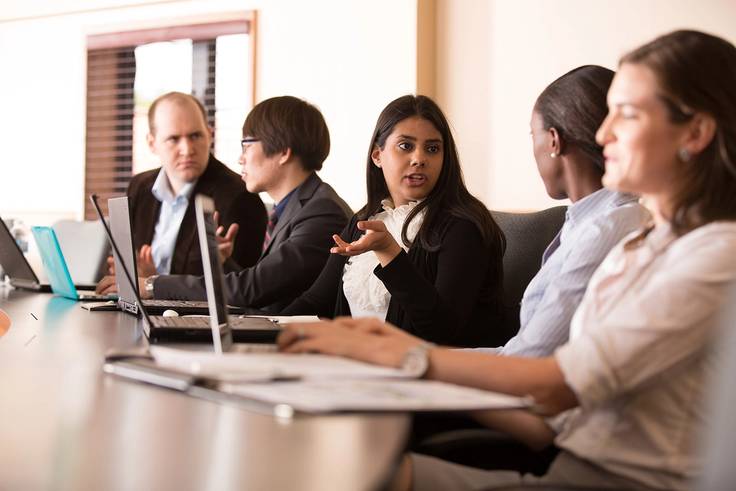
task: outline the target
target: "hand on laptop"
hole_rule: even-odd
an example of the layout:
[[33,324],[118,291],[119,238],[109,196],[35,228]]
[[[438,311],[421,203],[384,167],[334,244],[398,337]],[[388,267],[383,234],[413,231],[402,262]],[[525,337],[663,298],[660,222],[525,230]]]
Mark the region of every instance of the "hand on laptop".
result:
[[280,351],[288,353],[319,353],[346,357],[374,364],[392,367],[400,367],[408,352],[412,347],[421,346],[424,341],[403,331],[396,327],[374,318],[355,318],[339,317],[334,320],[314,323],[295,323],[282,325],[282,331],[278,337],[277,342]]
[[225,230],[224,226],[219,225],[219,212],[215,211],[213,214],[213,218],[217,228],[216,229],[215,236],[218,243],[218,250],[221,262],[223,263],[232,255],[235,238],[239,230],[239,225],[236,223],[231,224],[225,234]]
[[[99,294],[110,294],[117,293],[116,279],[114,275],[109,275],[102,278],[98,283],[95,290]],[[142,299],[148,299],[152,298],[152,295],[146,291],[145,284],[145,278],[139,276],[138,281],[138,288]]]
[[116,283],[114,275],[107,275],[100,280],[96,286],[95,291],[98,294],[106,294],[117,293]]
[[138,254],[137,263],[137,271],[139,276],[146,277],[158,274],[157,273],[152,254],[152,246],[145,244],[141,246]]

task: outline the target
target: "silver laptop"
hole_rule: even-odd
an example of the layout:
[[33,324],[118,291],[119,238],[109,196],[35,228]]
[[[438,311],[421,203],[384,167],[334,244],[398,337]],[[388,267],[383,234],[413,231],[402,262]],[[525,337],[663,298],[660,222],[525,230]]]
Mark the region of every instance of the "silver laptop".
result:
[[[113,256],[116,271],[121,271],[124,263],[133,277],[137,280],[137,272],[136,255],[132,238],[130,215],[127,197],[108,199],[109,223],[111,235],[123,257],[120,257],[113,248]],[[195,314],[201,314],[205,315],[209,313],[207,301],[187,301],[145,299],[142,303],[150,314],[161,314],[165,311],[171,309],[182,315]],[[138,295],[138,281],[131,285],[122,275],[116,274],[116,284],[118,292],[118,306],[122,311],[137,315],[139,303],[136,299]]]
[[[116,262],[117,281],[119,285],[125,284],[127,290],[133,294],[136,312],[142,315],[145,336],[152,342],[173,341],[213,342],[215,349],[229,350],[233,341],[255,343],[273,343],[280,331],[278,324],[265,318],[252,317],[234,318],[231,326],[227,313],[223,284],[223,276],[218,256],[214,220],[212,216],[215,208],[210,198],[198,195],[195,199],[195,207],[197,214],[198,233],[200,240],[208,299],[205,303],[210,316],[184,317],[177,316],[171,317],[152,315],[146,301],[141,301],[137,287],[136,277],[132,275],[127,262]],[[126,253],[122,250],[111,230],[114,222],[111,202],[111,225],[109,229],[103,218],[94,194],[91,199],[104,226],[115,255],[126,257]],[[126,258],[134,260],[135,254],[128,253]]]

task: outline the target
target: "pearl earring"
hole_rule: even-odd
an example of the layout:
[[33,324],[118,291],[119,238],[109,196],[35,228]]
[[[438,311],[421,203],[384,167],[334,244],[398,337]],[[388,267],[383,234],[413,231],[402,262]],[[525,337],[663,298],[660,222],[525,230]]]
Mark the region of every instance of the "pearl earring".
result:
[[677,154],[679,159],[683,162],[689,162],[691,159],[691,155],[689,151],[685,148],[683,147],[678,150]]
[[552,152],[548,155],[552,158],[554,158],[558,157],[558,153],[556,152]]

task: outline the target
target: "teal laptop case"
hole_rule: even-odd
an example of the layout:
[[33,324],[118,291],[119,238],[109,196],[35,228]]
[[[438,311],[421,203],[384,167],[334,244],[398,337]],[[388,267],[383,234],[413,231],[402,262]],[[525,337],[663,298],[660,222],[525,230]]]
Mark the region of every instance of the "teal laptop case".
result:
[[65,261],[58,240],[54,231],[51,227],[41,226],[34,226],[31,229],[40,253],[45,271],[47,275],[53,293],[71,299],[78,299],[78,295]]

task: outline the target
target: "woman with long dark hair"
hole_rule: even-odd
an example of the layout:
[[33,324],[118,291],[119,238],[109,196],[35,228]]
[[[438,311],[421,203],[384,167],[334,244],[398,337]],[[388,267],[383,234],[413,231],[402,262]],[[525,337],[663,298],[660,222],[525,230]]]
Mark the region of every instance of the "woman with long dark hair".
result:
[[392,101],[380,114],[370,142],[366,166],[368,200],[342,233],[334,238],[333,255],[313,286],[285,310],[283,314],[315,314],[325,317],[344,315],[375,317],[388,321],[411,333],[434,342],[459,346],[501,344],[511,333],[501,332],[500,313],[504,237],[485,206],[468,191],[463,181],[457,149],[446,118],[438,106],[428,97],[408,95]]

